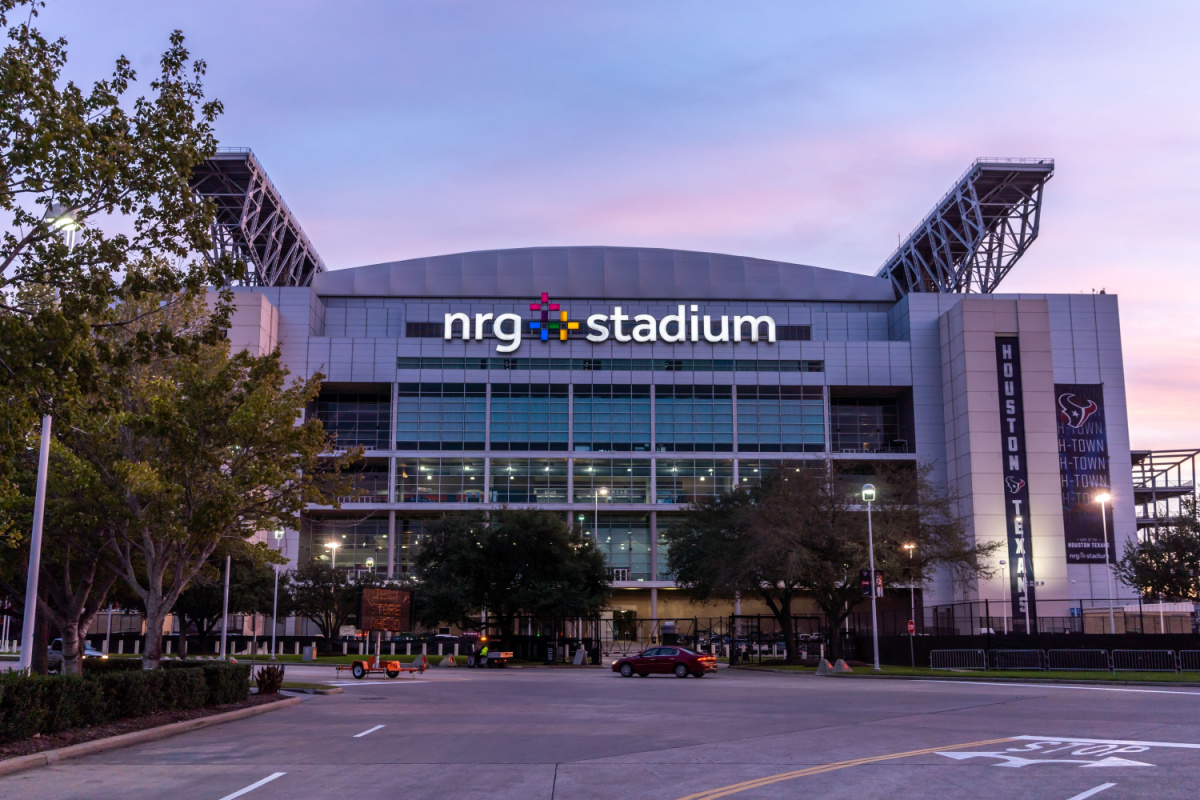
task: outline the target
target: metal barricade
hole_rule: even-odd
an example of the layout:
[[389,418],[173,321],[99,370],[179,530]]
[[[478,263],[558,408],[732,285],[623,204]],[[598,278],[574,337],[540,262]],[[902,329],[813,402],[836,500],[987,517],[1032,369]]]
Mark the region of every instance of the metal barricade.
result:
[[1174,650],[1112,650],[1113,671],[1150,671],[1173,672],[1177,671],[1177,663]]
[[1186,650],[1177,652],[1180,671],[1200,671],[1200,650]]
[[1110,671],[1111,667],[1108,652],[1100,649],[1052,649],[1047,651],[1048,670],[1103,671]]
[[995,670],[1034,670],[1041,671],[1046,669],[1045,653],[1041,650],[1035,649],[999,649],[989,651],[989,668]]
[[934,670],[987,670],[987,664],[986,652],[981,649],[967,650],[930,650],[930,668]]

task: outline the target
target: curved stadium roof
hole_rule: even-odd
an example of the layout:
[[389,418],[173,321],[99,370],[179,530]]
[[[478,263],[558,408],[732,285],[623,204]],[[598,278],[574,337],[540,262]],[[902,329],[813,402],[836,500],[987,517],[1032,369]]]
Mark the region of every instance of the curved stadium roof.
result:
[[396,297],[536,297],[547,291],[551,296],[624,299],[894,302],[897,296],[889,279],[798,264],[719,254],[666,249],[589,246],[491,250],[415,259],[316,273],[311,286],[321,296]]

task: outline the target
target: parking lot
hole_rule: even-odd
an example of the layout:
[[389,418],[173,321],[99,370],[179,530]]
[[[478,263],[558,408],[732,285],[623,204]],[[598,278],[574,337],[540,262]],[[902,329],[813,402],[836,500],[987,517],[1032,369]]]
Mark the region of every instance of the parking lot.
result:
[[[1043,798],[1047,799],[1194,798],[1200,766],[1200,688],[1014,685],[767,674],[725,669],[705,680],[658,677],[625,679],[599,668],[529,668],[502,670],[436,669],[415,679],[339,680],[345,694],[313,698],[296,707],[147,744],[0,779],[0,796],[7,798],[127,798],[133,786],[140,796],[200,799],[323,797],[659,798],[666,799],[833,797]],[[331,667],[289,667],[289,680],[333,680]]]

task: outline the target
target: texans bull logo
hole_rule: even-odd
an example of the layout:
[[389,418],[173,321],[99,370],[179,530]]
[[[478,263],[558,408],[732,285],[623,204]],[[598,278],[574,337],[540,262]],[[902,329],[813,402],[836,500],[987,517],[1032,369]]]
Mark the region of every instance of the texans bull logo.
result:
[[1074,393],[1063,393],[1058,396],[1059,415],[1062,422],[1073,428],[1079,428],[1099,410],[1099,406],[1095,401],[1089,400],[1081,401]]
[[1017,478],[1013,476],[1007,476],[1005,479],[1005,483],[1010,493],[1015,494],[1021,490],[1026,484],[1025,480]]

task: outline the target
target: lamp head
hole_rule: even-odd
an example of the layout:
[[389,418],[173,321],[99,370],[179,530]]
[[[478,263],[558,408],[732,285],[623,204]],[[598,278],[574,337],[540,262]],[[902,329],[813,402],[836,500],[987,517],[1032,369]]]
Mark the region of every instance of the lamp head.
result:
[[1104,492],[1097,495],[1095,499],[1098,502],[1102,504],[1108,503],[1111,499],[1111,494]]
[[862,500],[867,503],[870,503],[876,501],[876,490],[873,484],[863,484],[862,491]]
[[609,489],[606,487],[599,487],[598,492],[599,496],[603,497],[607,497],[609,493]]
[[998,561],[1001,566],[1005,566],[1007,563],[1007,561],[1003,559],[1002,559]]
[[375,565],[375,561],[372,557],[368,557],[365,561],[365,566],[369,569],[373,569]]

